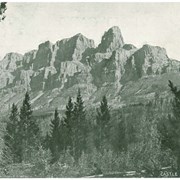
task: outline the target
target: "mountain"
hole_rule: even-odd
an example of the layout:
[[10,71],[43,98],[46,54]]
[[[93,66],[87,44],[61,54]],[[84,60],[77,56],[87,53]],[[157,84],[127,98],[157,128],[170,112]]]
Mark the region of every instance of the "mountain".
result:
[[0,62],[0,108],[2,113],[7,111],[12,103],[20,104],[24,96],[24,92],[28,90],[30,93],[32,106],[35,111],[45,112],[53,110],[57,107],[60,109],[64,109],[69,96],[76,97],[77,89],[81,89],[82,95],[87,107],[91,106],[96,107],[103,95],[107,95],[111,107],[116,108],[130,104],[144,103],[156,97],[169,97],[168,79],[172,79],[179,86],[178,78],[180,77],[180,62],[169,58],[164,48],[156,46],[152,46],[147,44],[140,48],[135,47],[133,44],[125,44],[120,28],[115,25],[103,34],[100,44],[96,47],[94,41],[79,33],[75,36],[58,41],[54,44],[49,41],[40,44],[37,50],[33,50],[22,55],[17,53],[8,53]]

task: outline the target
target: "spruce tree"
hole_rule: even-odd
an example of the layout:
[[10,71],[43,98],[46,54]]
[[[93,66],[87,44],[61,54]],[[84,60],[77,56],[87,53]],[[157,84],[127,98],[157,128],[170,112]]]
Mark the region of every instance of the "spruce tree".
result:
[[59,110],[55,109],[53,121],[52,119],[51,124],[51,129],[52,129],[50,137],[50,149],[52,156],[52,162],[56,162],[54,161],[58,160],[59,152],[59,131],[60,121],[58,113],[58,111]]
[[68,104],[66,105],[66,109],[64,121],[68,129],[71,129],[71,122],[72,124],[71,120],[72,122],[73,112],[73,106],[72,99],[73,98],[69,97]]
[[73,120],[73,106],[72,99],[73,98],[69,97],[68,104],[67,103],[66,108],[64,120],[64,133],[65,147],[67,150],[69,147],[71,152],[72,150],[72,136]]
[[82,153],[83,152],[85,151],[87,146],[86,147],[87,132],[88,134],[87,129],[88,129],[87,126],[86,115],[85,111],[84,102],[83,102],[81,94],[80,89],[78,89],[78,92],[76,100],[74,107],[73,114],[73,134],[72,138],[73,146],[73,153],[76,160],[78,160]]
[[102,149],[102,146],[108,143],[109,143],[109,139],[110,123],[110,114],[108,104],[106,97],[107,96],[103,96],[102,100],[100,104],[100,107],[97,111],[97,115],[96,119],[97,125],[98,141],[98,148],[101,149]]
[[18,116],[19,118],[18,110],[17,106],[13,103],[10,116],[9,117],[9,121],[7,123],[4,139],[5,148],[4,150],[5,160],[6,158],[8,163],[8,161],[15,162],[13,163],[19,162],[18,141],[18,137],[17,135],[19,119]]
[[33,110],[32,112],[30,101],[29,93],[27,92],[26,91],[25,97],[23,101],[23,104],[20,110],[20,114],[19,131],[19,143],[21,146],[21,150],[20,150],[23,156],[23,158],[27,158],[31,155],[32,149],[34,149],[38,147],[38,142],[39,128],[35,118],[33,117],[32,116]]

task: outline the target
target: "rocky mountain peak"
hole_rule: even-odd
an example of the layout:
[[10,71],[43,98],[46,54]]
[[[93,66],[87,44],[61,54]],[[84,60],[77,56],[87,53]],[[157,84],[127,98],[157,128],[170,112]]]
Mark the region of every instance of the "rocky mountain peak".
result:
[[124,42],[121,32],[120,28],[117,26],[115,26],[111,28],[106,32],[104,34],[102,37],[101,42],[98,47],[98,51],[101,52],[111,52],[118,49],[119,48],[123,47],[124,43]]
[[[33,107],[38,109],[52,107],[50,108],[58,107],[60,101],[65,104],[68,96],[75,96],[78,88],[82,88],[83,96],[87,101],[91,100],[93,104],[100,100],[102,96],[106,94],[113,102],[120,104],[124,98],[123,89],[134,92],[133,90],[136,86],[136,82],[146,79],[158,78],[162,77],[168,73],[175,72],[179,73],[180,69],[180,65],[179,61],[171,60],[168,57],[165,49],[160,47],[147,44],[140,48],[136,48],[133,44],[125,44],[119,27],[114,26],[104,33],[102,40],[98,47],[95,47],[94,41],[79,33],[69,38],[58,41],[54,44],[49,41],[40,44],[37,50],[29,51],[23,55],[16,53],[8,53],[0,63],[0,99],[4,98],[4,92],[8,94],[6,97],[11,97],[10,95],[13,91],[15,98],[18,91],[22,96],[24,90],[30,90],[35,100],[33,100]],[[4,99],[3,108],[8,108],[11,103],[8,99]],[[132,88],[128,88],[128,84],[131,85]]]
[[46,41],[40,44],[38,49],[51,48],[53,44],[49,41]]
[[61,61],[81,61],[82,59],[82,55],[86,49],[90,48],[94,48],[95,46],[95,44],[93,40],[87,38],[83,35],[80,33],[70,38],[64,39],[60,41],[57,42],[57,47],[56,62]]
[[73,37],[78,39],[79,38],[87,38],[81,33],[79,33],[75,35],[71,38],[73,38]]
[[[158,67],[158,66],[162,66],[167,65],[168,61],[169,63],[169,59],[168,57],[165,49],[161,47],[157,46],[153,46],[148,44],[146,44],[136,52],[135,55],[135,57],[137,53],[138,54],[141,56],[140,58],[144,59],[144,63],[146,64],[153,65],[153,64]],[[142,58],[143,57],[145,58]]]
[[170,62],[165,49],[157,46],[154,46],[146,44],[141,48],[139,49],[129,58],[128,63],[128,71],[127,76],[131,76],[130,79],[138,79],[144,76],[153,75],[157,75],[166,73]]
[[3,69],[10,70],[8,71],[12,72],[22,65],[23,55],[22,55],[18,53],[11,52],[11,53],[6,54],[2,61],[0,63],[1,68]]
[[142,45],[144,46],[140,49],[143,51],[149,54],[154,54],[155,56],[158,52],[159,53],[163,54],[167,56],[167,54],[165,48],[164,48],[157,46],[153,46],[148,44],[144,44],[146,45]]
[[[76,48],[82,49],[84,45],[85,48],[94,48],[95,46],[94,40],[90,39],[89,39],[82,34],[80,33],[77,34],[71,38],[73,39],[74,38],[76,42]],[[78,47],[79,46],[81,47]]]

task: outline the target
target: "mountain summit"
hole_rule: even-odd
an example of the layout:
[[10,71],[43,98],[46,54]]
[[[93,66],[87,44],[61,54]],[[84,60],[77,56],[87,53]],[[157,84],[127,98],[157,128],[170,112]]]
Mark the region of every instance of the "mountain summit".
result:
[[110,52],[118,49],[119,48],[123,47],[124,43],[123,36],[122,38],[121,29],[120,31],[119,27],[115,26],[111,28],[106,32],[105,32],[101,40],[101,42],[98,47],[99,51],[102,52]]

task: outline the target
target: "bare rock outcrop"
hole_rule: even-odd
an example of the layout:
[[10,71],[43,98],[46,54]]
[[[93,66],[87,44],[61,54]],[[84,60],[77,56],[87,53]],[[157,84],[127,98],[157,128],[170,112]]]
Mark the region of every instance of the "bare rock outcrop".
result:
[[90,48],[94,48],[95,47],[94,42],[93,40],[87,38],[81,34],[78,34],[70,38],[64,39],[60,41],[57,41],[56,44],[58,47],[57,53],[56,56],[56,64],[57,64],[64,61],[81,61],[82,59],[82,55],[86,49]]
[[134,53],[127,61],[126,65],[125,66],[126,71],[122,80],[126,82],[132,80],[137,80],[142,77],[152,75],[159,75],[164,73],[167,72],[167,68],[169,67],[170,63],[170,61],[166,53],[166,50],[163,48],[156,46],[154,46],[148,45],[147,44],[145,45]]
[[23,55],[16,53],[9,53],[2,59],[4,60],[0,61],[0,65],[2,69],[7,70],[10,72],[12,72],[16,70],[18,68],[22,66]]
[[103,53],[106,52],[111,52],[118,49],[119,48],[123,47],[124,43],[123,37],[121,33],[121,29],[120,31],[119,27],[115,26],[111,28],[106,32],[105,32],[102,38],[101,42],[98,47],[98,51]]

